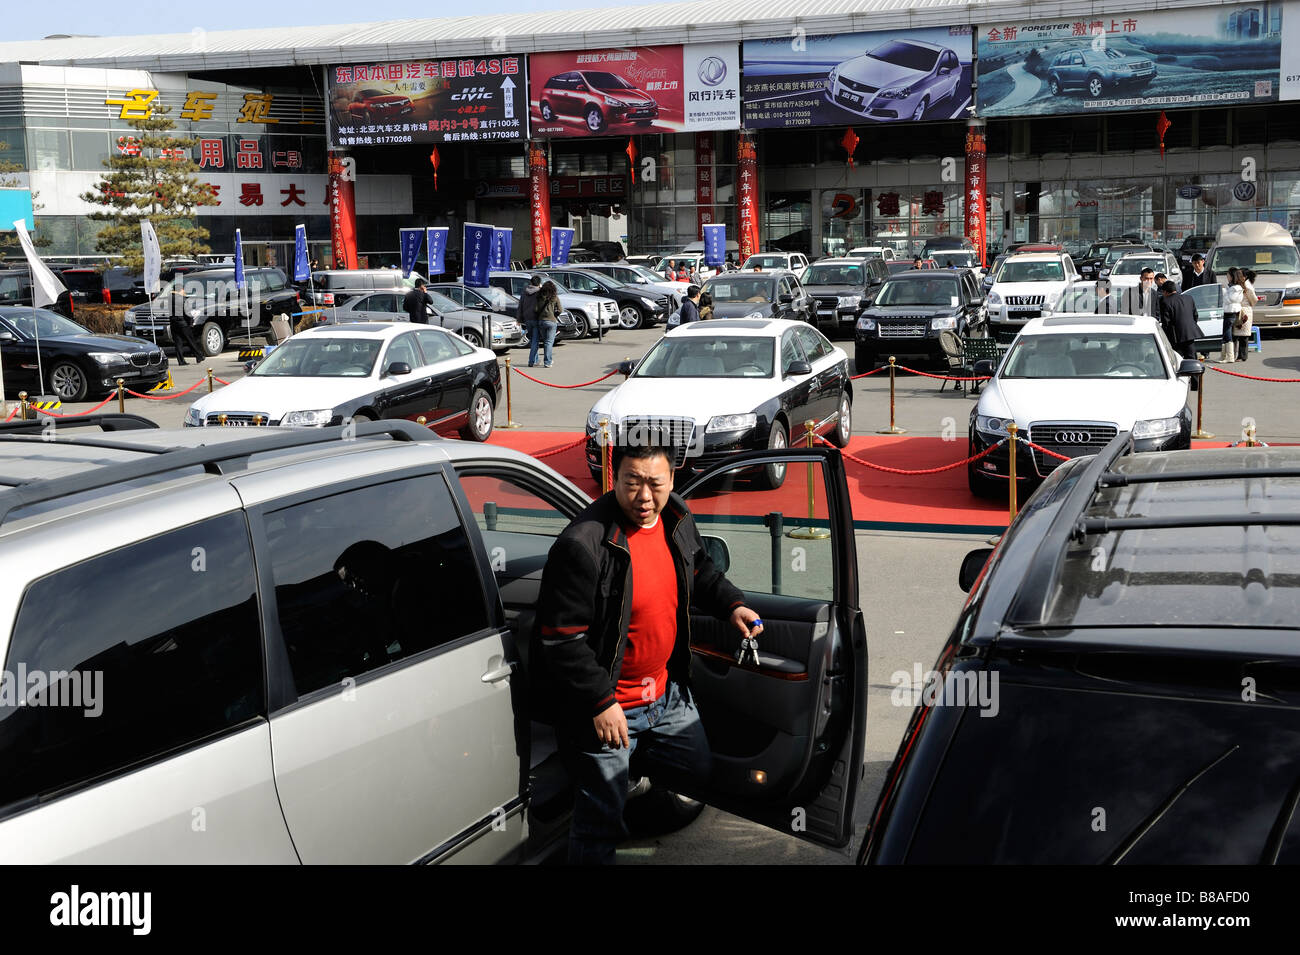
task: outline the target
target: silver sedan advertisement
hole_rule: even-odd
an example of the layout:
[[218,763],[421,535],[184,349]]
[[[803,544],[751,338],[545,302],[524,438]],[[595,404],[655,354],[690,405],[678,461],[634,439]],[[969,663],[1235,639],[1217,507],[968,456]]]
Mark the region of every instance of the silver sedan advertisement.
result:
[[746,128],[792,128],[874,122],[941,120],[963,116],[972,102],[972,32],[966,25],[902,31],[787,37],[744,41],[743,50],[742,103]]

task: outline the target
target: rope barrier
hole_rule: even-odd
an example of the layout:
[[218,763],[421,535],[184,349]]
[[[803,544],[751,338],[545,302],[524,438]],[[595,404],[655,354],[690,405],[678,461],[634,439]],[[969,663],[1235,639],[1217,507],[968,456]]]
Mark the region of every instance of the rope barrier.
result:
[[97,411],[116,398],[116,392],[113,392],[99,404],[92,408],[82,412],[65,414],[61,414],[50,411],[42,411],[40,413],[53,418],[72,418],[89,415]]
[[540,459],[556,455],[561,453],[578,447],[582,445],[588,440],[586,435],[569,444],[543,452],[538,452],[531,455],[535,458]]
[[7,423],[13,419],[20,412],[20,407],[15,407],[14,409],[4,421],[4,423]]
[[887,370],[888,366],[886,365],[881,365],[881,366],[870,371],[850,376],[852,380],[854,380],[876,374],[883,371]]
[[219,378],[220,377],[213,376],[213,380],[223,385],[227,386],[231,383],[224,380]]
[[1060,454],[1056,452],[1052,451],[1032,442],[1026,438],[1020,437],[1017,441],[1044,454],[1058,459],[1064,461],[1070,460],[1069,456]]
[[1300,379],[1294,378],[1272,378],[1255,376],[1224,369],[1208,363],[1206,367],[1217,372],[1236,377],[1265,382],[1282,383],[1300,383]]
[[905,366],[897,365],[898,370],[907,371],[924,377],[952,381],[987,381],[991,379],[991,376],[966,377],[959,377],[934,374],[914,369]]
[[150,400],[161,401],[168,400],[181,397],[195,390],[201,385],[207,383],[202,379],[183,391],[173,394],[159,396],[141,393],[136,392],[128,388],[124,388],[125,392],[133,396]]
[[571,389],[585,387],[602,382],[616,374],[620,373],[617,369],[600,378],[584,383],[564,385],[547,382],[528,375],[515,366],[513,370],[528,380],[549,387],[563,389]]
[[[945,466],[935,468],[914,470],[894,468],[869,462],[841,449],[842,455],[860,465],[875,470],[895,474],[913,476],[934,474],[956,469],[983,458],[1007,442],[1010,438],[1004,438],[978,454]],[[817,441],[828,446],[834,446],[831,442],[821,436],[817,436]]]

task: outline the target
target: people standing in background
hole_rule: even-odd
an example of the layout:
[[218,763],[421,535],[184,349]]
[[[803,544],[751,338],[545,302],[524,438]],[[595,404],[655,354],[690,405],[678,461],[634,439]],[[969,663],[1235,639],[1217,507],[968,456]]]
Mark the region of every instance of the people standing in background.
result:
[[1135,292],[1136,297],[1135,308],[1135,314],[1155,317],[1157,312],[1156,303],[1156,288],[1154,271],[1150,268],[1145,268],[1141,271],[1139,282]]
[[[544,350],[544,367],[551,368],[553,360],[553,346],[558,326],[558,317],[560,310],[557,285],[548,279],[541,287],[537,295],[534,325],[538,327],[538,331]],[[530,366],[535,362],[537,345],[536,340],[530,336]]]
[[1228,282],[1224,290],[1224,312],[1222,324],[1221,349],[1220,363],[1230,363],[1235,361],[1235,336],[1244,297],[1243,278],[1240,268],[1231,267],[1228,272]]
[[[1185,293],[1179,293],[1175,283],[1167,280],[1161,288],[1163,296],[1162,302],[1171,332],[1170,338],[1174,345],[1175,351],[1185,359],[1196,359],[1195,342],[1200,333],[1197,311],[1193,299]],[[1191,378],[1191,390],[1195,391],[1199,389],[1199,383],[1196,378]]]
[[1217,282],[1217,277],[1214,272],[1206,269],[1204,256],[1197,252],[1192,257],[1190,268],[1185,271],[1183,285],[1184,291],[1203,285]]
[[415,280],[414,286],[405,295],[403,305],[409,319],[413,323],[428,324],[428,308],[432,306],[432,300],[425,289],[426,282],[422,278]]
[[1235,360],[1242,362],[1247,360],[1253,327],[1253,307],[1259,300],[1253,284],[1256,275],[1251,269],[1240,270],[1242,290],[1242,302],[1238,320],[1233,331],[1235,346]]
[[687,290],[686,295],[681,304],[679,325],[700,320],[699,302],[702,289],[696,285],[690,285]]
[[700,320],[710,320],[713,316],[713,297],[711,293],[701,291],[698,306]]

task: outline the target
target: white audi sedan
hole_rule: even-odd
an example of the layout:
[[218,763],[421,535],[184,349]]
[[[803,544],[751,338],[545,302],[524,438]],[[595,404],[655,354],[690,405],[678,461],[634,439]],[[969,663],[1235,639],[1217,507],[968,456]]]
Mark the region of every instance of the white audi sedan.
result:
[[[613,444],[658,438],[675,446],[677,467],[692,474],[738,451],[786,447],[804,439],[806,421],[813,421],[816,432],[844,448],[851,437],[852,388],[847,355],[806,322],[773,319],[720,319],[690,323],[671,330],[631,367],[628,379],[601,397],[590,411],[586,424],[588,464],[594,479],[600,481],[602,422],[607,424]],[[767,467],[759,479],[769,487],[781,486],[784,465]]]
[[[991,362],[975,362],[975,375],[992,374],[970,416],[969,452],[972,457],[1009,436],[1009,424],[1017,425],[1018,436],[1068,458],[1097,452],[1121,431],[1132,432],[1136,451],[1189,449],[1193,418],[1188,407],[1189,381],[1203,373],[1203,364],[1176,354],[1155,319],[1143,316],[1072,313],[1033,319],[1025,325],[994,374]],[[981,496],[1007,497],[1010,457],[1006,444],[967,467],[970,489]],[[1054,469],[1061,460],[1017,443],[1016,486],[1031,489]]]

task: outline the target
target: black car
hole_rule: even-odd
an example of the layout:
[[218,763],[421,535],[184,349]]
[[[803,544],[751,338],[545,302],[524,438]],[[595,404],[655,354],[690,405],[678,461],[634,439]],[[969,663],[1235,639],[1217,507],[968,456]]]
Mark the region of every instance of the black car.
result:
[[713,298],[713,318],[772,318],[796,320],[815,323],[816,303],[803,287],[795,273],[778,271],[768,272],[738,271],[715,275],[707,280],[701,288]]
[[1099,242],[1092,245],[1085,257],[1075,263],[1082,279],[1095,279],[1108,276],[1110,267],[1124,255],[1135,252],[1152,251],[1148,245],[1121,241],[1116,242]]
[[[0,306],[32,305],[34,303],[30,272],[26,267],[19,269],[10,269],[0,270]],[[70,318],[74,315],[74,300],[72,294],[65,290],[50,308],[59,315]]]
[[56,275],[69,291],[75,304],[101,304],[134,305],[148,300],[143,281],[139,274],[120,266],[115,266],[104,270],[83,266],[74,266],[56,270]]
[[144,391],[167,379],[168,360],[159,347],[131,336],[94,333],[60,314],[44,308],[0,306],[0,352],[6,397],[15,397],[23,390],[30,395],[51,394],[66,402],[81,401],[92,395],[102,395],[115,388],[119,377],[131,390]]
[[602,273],[578,269],[551,268],[538,270],[538,274],[544,275],[569,291],[591,294],[614,299],[619,307],[619,326],[625,329],[637,329],[666,321],[672,309],[669,296],[655,291],[644,291],[633,285],[624,285]]
[[[440,283],[427,286],[430,292],[438,292],[468,308],[499,312],[518,320],[518,298],[498,286],[479,288],[468,287],[458,283]],[[583,330],[569,311],[562,309],[557,317],[556,342],[583,337]]]
[[1190,269],[1193,255],[1199,254],[1208,259],[1209,251],[1213,245],[1215,236],[1208,234],[1195,234],[1188,236],[1183,240],[1176,253],[1178,259],[1184,271]]
[[170,316],[178,312],[194,323],[199,340],[207,356],[218,356],[232,339],[263,336],[270,331],[270,322],[276,315],[285,314],[294,322],[294,315],[303,309],[299,294],[286,280],[284,273],[278,268],[252,267],[245,269],[245,287],[241,290],[236,287],[233,267],[180,273],[162,288],[153,301],[131,308],[123,322],[126,333],[153,340],[170,341]]
[[1132,454],[1129,433],[1123,431],[1094,455],[1064,462],[1041,486],[994,548],[968,553],[958,578],[969,596],[922,692],[900,702],[919,703],[887,776],[858,860],[876,863],[1294,864],[1300,862],[1300,818],[1294,814],[1300,767],[1299,563],[1300,448],[1232,448]]
[[943,356],[939,335],[944,329],[964,338],[985,328],[986,322],[981,291],[972,271],[961,269],[913,270],[892,276],[882,285],[872,304],[858,320],[855,330],[855,361],[857,373],[868,371],[892,355],[921,355],[933,360]]
[[821,259],[806,268],[801,276],[804,290],[814,298],[817,322],[830,322],[834,329],[841,329],[851,332],[858,318],[870,304],[890,273],[887,264],[882,258],[862,259]]

